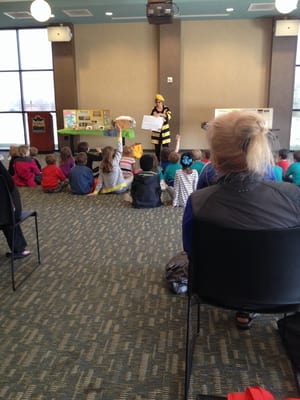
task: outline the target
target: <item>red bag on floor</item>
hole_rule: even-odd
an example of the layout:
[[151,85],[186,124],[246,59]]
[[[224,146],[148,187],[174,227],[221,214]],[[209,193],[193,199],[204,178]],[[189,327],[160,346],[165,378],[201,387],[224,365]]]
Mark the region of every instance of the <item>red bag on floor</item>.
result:
[[[229,393],[227,396],[227,400],[275,400],[274,396],[268,391],[259,386],[256,386],[252,387],[248,387],[244,393],[240,392],[233,393]],[[284,400],[299,400],[299,398],[287,398],[285,399],[281,399]]]

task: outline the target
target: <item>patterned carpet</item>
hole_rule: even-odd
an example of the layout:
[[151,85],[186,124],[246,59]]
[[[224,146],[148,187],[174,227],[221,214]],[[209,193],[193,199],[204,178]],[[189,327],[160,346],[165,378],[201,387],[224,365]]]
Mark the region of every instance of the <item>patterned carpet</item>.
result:
[[[149,210],[134,210],[117,195],[109,195],[92,198],[76,196],[69,193],[45,194],[39,188],[21,188],[23,207],[38,210],[42,264],[14,293],[11,288],[8,259],[4,256],[8,248],[2,234],[0,238],[0,336],[0,400],[179,400],[183,398],[184,378],[186,295],[171,295],[164,282],[164,265],[172,255],[181,249],[181,227],[182,209],[161,208]],[[192,382],[191,400],[200,392],[225,396],[230,391],[243,390],[247,385],[262,384],[278,397],[297,396],[293,374],[275,329],[275,318],[257,318],[250,332],[238,332],[234,326],[231,313],[205,308],[203,312],[203,348],[196,352]],[[33,254],[29,259],[17,260],[17,281],[35,264],[33,220],[23,224],[23,229]]]

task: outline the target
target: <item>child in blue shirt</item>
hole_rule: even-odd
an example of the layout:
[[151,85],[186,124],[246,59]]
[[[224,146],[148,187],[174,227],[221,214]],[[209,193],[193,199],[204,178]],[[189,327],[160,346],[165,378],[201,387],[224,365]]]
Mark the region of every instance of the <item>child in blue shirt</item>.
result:
[[93,189],[94,185],[94,178],[92,170],[87,166],[87,154],[84,152],[79,152],[76,157],[76,166],[71,169],[69,177],[69,181],[72,193],[76,194],[81,195],[89,194]]
[[136,208],[153,208],[158,207],[162,205],[161,200],[161,194],[160,177],[157,172],[157,166],[158,162],[155,154],[144,154],[140,160],[140,166],[142,171],[134,175],[134,177],[131,188],[132,206]]

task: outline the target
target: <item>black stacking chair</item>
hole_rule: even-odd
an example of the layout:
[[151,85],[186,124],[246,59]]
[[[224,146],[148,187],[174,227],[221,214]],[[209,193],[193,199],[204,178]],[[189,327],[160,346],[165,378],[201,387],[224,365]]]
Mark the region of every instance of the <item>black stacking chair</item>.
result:
[[[299,309],[300,299],[300,227],[285,229],[263,230],[244,230],[225,228],[202,221],[198,221],[194,226],[192,250],[189,266],[188,302],[186,348],[185,391],[185,400],[188,399],[189,386],[195,342],[200,330],[201,317],[200,312],[200,304],[206,304],[230,310],[271,314],[295,312]],[[195,308],[196,314],[194,319],[192,312]]]
[[[14,248],[15,234],[16,227],[21,225],[24,221],[31,217],[34,217],[35,223],[36,244],[37,248],[37,258],[38,264],[33,268],[31,270],[20,282],[18,286],[22,284],[31,274],[41,262],[40,255],[38,228],[37,212],[32,210],[24,211],[23,210],[19,221],[15,219],[14,207],[14,203],[11,194],[7,185],[6,181],[2,175],[0,175],[0,190],[6,194],[5,198],[6,198],[5,204],[1,204],[1,208],[3,207],[6,211],[6,215],[4,220],[0,220],[0,230],[4,227],[11,227],[13,232],[12,237],[12,248]],[[15,291],[17,287],[15,281],[15,261],[14,256],[12,251],[10,258],[12,287]]]

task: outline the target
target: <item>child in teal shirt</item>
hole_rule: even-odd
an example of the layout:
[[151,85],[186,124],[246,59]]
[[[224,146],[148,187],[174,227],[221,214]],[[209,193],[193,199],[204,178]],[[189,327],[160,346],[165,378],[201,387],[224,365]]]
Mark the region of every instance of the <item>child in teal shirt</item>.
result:
[[182,168],[181,164],[179,164],[180,157],[178,153],[179,152],[174,151],[172,152],[171,152],[168,158],[169,163],[165,170],[164,175],[164,179],[167,185],[172,187],[174,186],[174,182],[175,176],[177,170]]
[[197,170],[198,174],[199,176],[200,174],[200,173],[205,164],[205,162],[201,161],[202,155],[202,154],[201,150],[193,150],[192,153],[193,163],[191,167],[191,169],[193,169]]
[[300,186],[300,151],[296,151],[293,155],[294,161],[288,168],[286,172],[286,176],[287,178],[291,178],[292,181],[295,185]]

